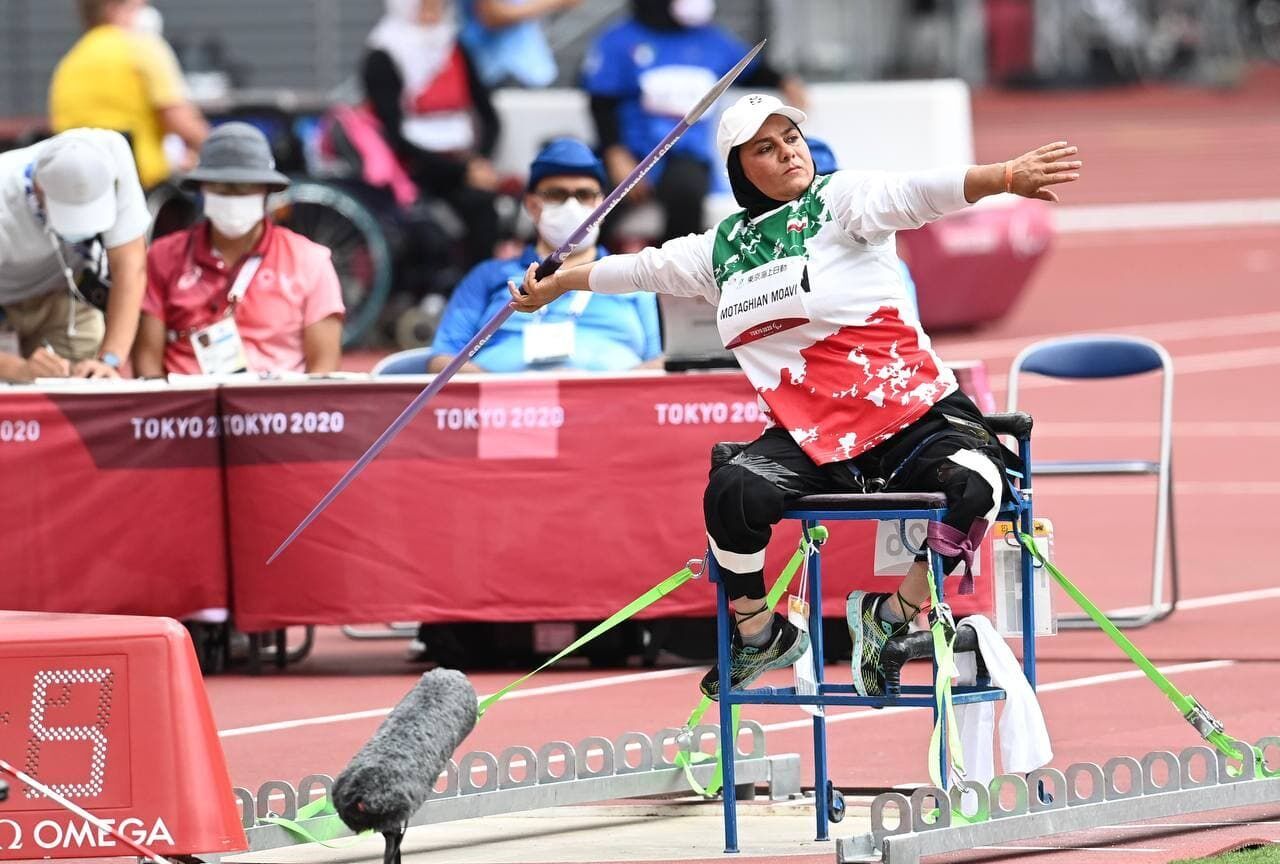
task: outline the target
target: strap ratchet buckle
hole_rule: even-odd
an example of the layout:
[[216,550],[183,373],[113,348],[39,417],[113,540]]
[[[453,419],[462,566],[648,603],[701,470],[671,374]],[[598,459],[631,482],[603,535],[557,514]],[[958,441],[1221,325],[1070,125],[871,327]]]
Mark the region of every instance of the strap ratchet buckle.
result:
[[1214,715],[1205,708],[1192,696],[1188,695],[1187,699],[1192,705],[1183,716],[1203,738],[1207,739],[1215,732],[1220,733],[1224,731],[1224,726]]

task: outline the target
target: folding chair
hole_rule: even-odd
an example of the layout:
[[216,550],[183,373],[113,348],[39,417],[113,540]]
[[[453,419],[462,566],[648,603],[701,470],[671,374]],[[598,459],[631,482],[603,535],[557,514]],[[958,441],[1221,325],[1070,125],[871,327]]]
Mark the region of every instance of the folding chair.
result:
[[[1168,616],[1175,609],[1179,592],[1178,567],[1173,507],[1171,458],[1173,371],[1172,359],[1162,346],[1144,338],[1120,335],[1078,335],[1037,342],[1023,349],[1012,362],[1008,377],[1008,411],[1017,411],[1020,373],[1027,372],[1058,379],[1105,379],[1122,377],[1160,370],[1162,379],[1159,461],[1125,459],[1096,461],[1037,461],[1034,473],[1041,476],[1156,475],[1158,481],[1151,595],[1149,604],[1135,611],[1125,610],[1107,615],[1118,627],[1137,628]],[[1058,616],[1059,627],[1094,627],[1089,616],[1077,614]],[[1166,545],[1168,550],[1170,577],[1170,600],[1166,603],[1163,596]]]

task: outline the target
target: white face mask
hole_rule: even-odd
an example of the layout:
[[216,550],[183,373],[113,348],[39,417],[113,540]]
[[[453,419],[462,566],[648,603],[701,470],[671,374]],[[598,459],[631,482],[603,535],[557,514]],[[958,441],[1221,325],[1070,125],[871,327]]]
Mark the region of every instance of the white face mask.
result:
[[250,232],[265,216],[265,195],[260,194],[227,196],[205,191],[204,196],[204,213],[218,232],[227,238],[234,239],[242,237]]
[[[553,248],[559,248],[582,223],[594,208],[589,208],[579,202],[574,198],[570,198],[559,204],[543,204],[540,216],[537,223],[537,231],[542,240]],[[598,237],[599,225],[591,228],[575,248],[581,248],[594,245]]]
[[715,10],[715,0],[671,0],[670,13],[673,19],[680,25],[684,27],[700,27],[706,25],[712,20]]

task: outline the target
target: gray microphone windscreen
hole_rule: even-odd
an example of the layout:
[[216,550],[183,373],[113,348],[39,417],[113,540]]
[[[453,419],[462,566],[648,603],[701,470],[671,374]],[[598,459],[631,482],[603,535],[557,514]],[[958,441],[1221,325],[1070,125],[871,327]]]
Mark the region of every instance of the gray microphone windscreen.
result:
[[342,821],[355,832],[366,830],[398,831],[424,803],[437,778],[460,743],[472,731],[477,719],[477,696],[467,677],[457,670],[436,669],[426,673],[394,709],[336,779],[332,792],[333,803]]

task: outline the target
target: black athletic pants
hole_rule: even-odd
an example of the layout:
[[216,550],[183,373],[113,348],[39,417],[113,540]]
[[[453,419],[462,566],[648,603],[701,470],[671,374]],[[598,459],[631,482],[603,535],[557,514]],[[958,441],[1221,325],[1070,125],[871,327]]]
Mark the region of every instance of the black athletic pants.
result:
[[[766,593],[763,570],[764,552],[776,524],[792,500],[803,495],[824,493],[895,492],[944,492],[949,513],[943,522],[966,536],[977,519],[992,520],[1004,492],[1002,449],[972,401],[958,391],[940,401],[914,423],[890,439],[851,460],[821,465],[814,463],[784,429],[773,427],[730,458],[714,458],[703,505],[707,531],[730,598],[763,598]],[[958,556],[944,556],[945,569],[949,574],[961,560]]]

